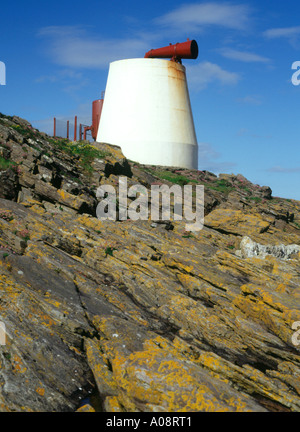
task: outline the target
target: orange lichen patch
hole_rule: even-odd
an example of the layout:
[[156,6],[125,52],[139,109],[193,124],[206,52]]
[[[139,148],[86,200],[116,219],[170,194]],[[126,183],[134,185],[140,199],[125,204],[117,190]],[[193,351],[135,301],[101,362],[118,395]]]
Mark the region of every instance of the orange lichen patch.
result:
[[221,250],[216,253],[216,256],[219,262],[219,269],[224,272],[229,272],[233,275],[237,277],[247,274],[255,279],[261,279],[263,273],[265,282],[273,282],[273,279],[270,278],[267,273],[262,271],[261,267],[262,263],[261,260],[254,257],[246,261],[229,253],[225,251]]
[[12,369],[14,373],[18,373],[22,374],[26,372],[27,371],[27,367],[24,365],[22,360],[21,357],[15,354],[12,359]]
[[95,217],[92,217],[88,215],[84,214],[85,215],[80,215],[76,220],[77,224],[79,224],[89,228],[91,228],[97,232],[98,231],[102,232],[101,231],[105,228],[105,224]]
[[45,394],[45,389],[41,387],[37,387],[39,388],[36,388],[36,391],[40,396],[44,396]]
[[286,383],[292,388],[294,388],[299,396],[300,396],[300,372],[298,367],[296,366],[291,362],[286,361],[281,363],[278,368],[278,371],[269,371],[269,375],[276,378],[281,380]]
[[26,255],[29,256],[33,258],[39,263],[44,261],[45,253],[45,251],[41,249],[40,245],[39,244],[34,242],[30,242],[26,250]]
[[112,372],[109,367],[107,360],[101,351],[99,344],[95,341],[89,340],[85,340],[85,346],[87,358],[90,367],[93,372],[96,382],[100,392],[104,394],[108,394],[112,395],[116,394],[116,390],[117,386],[113,376]]
[[267,305],[268,305],[277,310],[280,312],[282,312],[286,309],[285,306],[277,302],[276,303],[276,299],[275,295],[268,291],[266,289],[256,285],[252,285],[248,284],[249,285],[245,285],[241,286],[241,290],[245,295],[251,294],[260,301],[261,301]]
[[269,330],[288,343],[290,343],[290,339],[292,334],[291,326],[294,320],[299,317],[299,312],[295,310],[290,310],[285,306],[274,300],[277,300],[270,293],[263,290],[263,288],[251,285],[243,285],[241,288],[243,294],[235,298],[233,304],[238,308],[244,312],[246,316],[253,319],[257,322],[263,323]]
[[75,411],[78,412],[95,412],[95,410],[91,405],[87,404],[84,405]]
[[299,406],[299,399],[297,400],[291,397],[288,386],[281,383],[280,388],[269,378],[267,377],[261,372],[255,369],[248,365],[245,365],[244,368],[247,373],[247,379],[251,380],[253,384],[253,389],[259,389],[260,393],[265,396],[286,406],[293,407],[297,410],[296,406]]
[[202,364],[206,367],[214,371],[219,371],[221,366],[220,361],[213,353],[208,353],[204,352],[206,353],[202,353],[197,361],[198,362]]
[[107,396],[104,403],[106,411],[109,412],[123,412],[123,410],[117,397],[115,396]]
[[[277,327],[276,323],[274,319],[275,318],[272,313],[272,309],[266,305],[263,301],[259,300],[254,297],[246,297],[238,296],[234,301],[234,305],[243,311],[247,317],[250,317],[255,319],[266,324],[269,329],[275,331]],[[281,317],[277,312],[277,319]]]
[[[128,316],[129,314],[130,316],[133,321],[137,321],[140,324],[146,327],[150,326],[149,325],[149,323],[141,316],[137,310],[128,311],[127,309]],[[124,310],[126,311],[126,307]],[[124,305],[123,306],[124,308]]]
[[[229,362],[221,358],[217,359],[215,354],[211,353],[202,353],[198,360],[205,367],[211,369],[228,378],[228,382],[237,383],[240,387],[245,389],[251,393],[259,392],[263,396],[287,406],[291,406],[293,398],[290,397],[288,387],[283,384],[282,383],[279,389],[274,382],[261,372],[248,365],[245,365],[241,368],[237,366],[233,367]],[[292,385],[293,379],[292,375],[289,376],[283,373],[288,371],[289,367],[287,366],[286,368],[279,366],[279,372],[273,371],[268,371],[268,375],[275,377],[281,378],[282,382],[286,382],[287,384]],[[293,368],[295,366],[291,364]],[[297,385],[297,379],[296,381],[296,387]]]
[[57,322],[52,319],[51,316],[38,305],[36,305],[36,300],[32,297],[31,312],[28,312],[27,318],[31,320],[32,322],[37,323],[51,329],[57,325]]
[[192,273],[195,274],[196,270],[195,270],[193,265],[188,264],[182,261],[175,258],[170,255],[164,255],[162,259],[163,259],[164,264],[169,267],[176,268],[181,271],[188,273]]
[[194,283],[195,282],[195,278],[192,276],[188,274],[184,273],[177,273],[177,275],[176,275],[180,282],[183,286],[188,287]]
[[281,293],[286,293],[288,289],[286,284],[282,283],[279,283],[276,288],[275,291]]
[[62,189],[58,189],[57,191],[58,195],[60,195],[63,200],[65,200],[70,197],[74,198],[72,197],[75,197],[64,190]]
[[[161,410],[173,412],[204,411],[245,411],[246,403],[240,398],[235,398],[224,393],[220,400],[217,396],[216,388],[210,384],[201,382],[203,376],[201,369],[189,362],[181,363],[187,359],[175,349],[162,337],[158,337],[145,341],[143,351],[137,351],[125,356],[119,351],[113,351],[111,360],[116,384],[122,396],[122,404],[131,411],[133,400],[145,403],[148,408],[157,407]],[[218,380],[217,382],[221,385],[222,380]],[[222,385],[226,385],[224,379]]]
[[[203,328],[203,319],[213,321],[216,317],[214,319],[214,314],[208,317],[208,313],[206,308],[200,303],[186,296],[182,295],[170,295],[167,301],[161,307],[157,309],[157,315],[164,317],[168,316],[170,321],[179,326],[187,330],[187,331],[191,331]],[[212,321],[211,325],[215,325]]]
[[287,324],[291,329],[292,324],[295,322],[296,322],[300,321],[300,313],[299,309],[293,309],[289,310],[285,310],[283,314],[282,315],[283,321],[287,323]]
[[228,372],[230,369],[226,363],[220,358],[214,354],[212,353],[201,353],[201,354],[198,359],[195,360],[196,363],[209,370],[212,375],[220,380],[225,383],[230,383],[230,381],[227,376],[228,376]]
[[[18,297],[20,296],[23,290],[23,287],[13,280],[12,276],[9,276],[4,274],[0,274],[0,288],[3,294],[2,295],[2,300],[7,299],[6,301],[11,302],[17,302]],[[6,265],[1,263],[2,265],[3,271],[5,271]],[[2,308],[2,305],[0,305],[0,308]]]
[[46,212],[45,207],[44,209],[43,204],[38,201],[31,198],[27,198],[26,200],[21,202],[25,207],[30,207],[31,210],[40,215],[44,215]]
[[56,323],[50,316],[46,314],[41,313],[39,314],[40,322],[41,324],[46,326],[47,327],[51,327],[55,325],[56,325]]
[[263,219],[258,215],[246,214],[240,210],[228,209],[223,208],[214,210],[205,217],[205,226],[207,226],[216,229],[221,229],[227,232],[245,235],[257,234],[265,232],[270,226],[270,222],[268,222]]
[[47,303],[53,305],[55,308],[60,309],[61,307],[61,312],[65,315],[68,315],[69,313],[70,312],[62,308],[63,307],[62,303],[59,302],[51,298],[51,293],[47,292],[44,294],[45,300],[46,298]]

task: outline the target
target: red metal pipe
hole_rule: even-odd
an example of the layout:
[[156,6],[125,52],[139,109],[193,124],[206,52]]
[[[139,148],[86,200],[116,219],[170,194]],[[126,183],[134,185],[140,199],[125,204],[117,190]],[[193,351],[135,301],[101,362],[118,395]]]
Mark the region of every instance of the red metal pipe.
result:
[[69,139],[69,119],[67,122],[67,139]]
[[152,49],[145,54],[145,58],[169,58],[174,61],[181,62],[181,59],[196,59],[198,56],[198,45],[196,41],[188,39],[186,42],[181,43],[177,43],[173,45],[171,44],[168,46],[156,49]]
[[57,136],[56,135],[56,119],[54,116],[53,134],[53,137]]
[[96,141],[97,137],[97,133],[98,131],[101,114],[103,105],[103,99],[104,98],[93,101],[92,106],[92,124],[91,128],[92,134],[93,139]]

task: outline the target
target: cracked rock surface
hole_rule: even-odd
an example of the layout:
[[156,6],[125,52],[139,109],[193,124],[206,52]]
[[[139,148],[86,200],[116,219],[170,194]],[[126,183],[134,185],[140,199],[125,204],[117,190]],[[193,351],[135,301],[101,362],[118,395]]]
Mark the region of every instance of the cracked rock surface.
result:
[[[64,140],[54,139],[32,128],[28,122],[19,118],[0,115],[0,320],[5,326],[5,344],[0,346],[0,411],[58,411],[159,412],[226,411],[300,411],[300,334],[298,346],[294,323],[300,322],[300,202],[274,197],[269,187],[254,185],[241,175],[215,174],[204,171],[146,166],[127,160],[119,148],[101,143],[68,143]],[[139,184],[150,190],[152,184],[203,184],[205,189],[204,228],[195,232],[187,232],[185,221],[159,221],[145,220],[101,221],[96,216],[96,189],[103,184],[117,185],[120,176],[127,178],[128,186]],[[245,254],[246,242],[266,254]],[[289,257],[274,253],[290,246],[294,248]]]

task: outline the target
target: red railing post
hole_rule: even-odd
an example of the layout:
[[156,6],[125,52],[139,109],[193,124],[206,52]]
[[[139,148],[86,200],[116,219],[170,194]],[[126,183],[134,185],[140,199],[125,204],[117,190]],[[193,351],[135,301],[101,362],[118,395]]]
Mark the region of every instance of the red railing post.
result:
[[75,116],[74,123],[74,141],[78,140],[77,139],[77,116]]
[[56,135],[56,119],[54,116],[53,129],[53,137],[57,136]]
[[69,119],[67,122],[67,139],[69,139]]

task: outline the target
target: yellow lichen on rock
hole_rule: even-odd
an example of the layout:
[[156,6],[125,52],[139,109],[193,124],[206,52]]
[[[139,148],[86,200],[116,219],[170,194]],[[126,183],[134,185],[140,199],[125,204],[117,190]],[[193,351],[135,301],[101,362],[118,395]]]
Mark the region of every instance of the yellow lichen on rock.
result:
[[256,235],[265,232],[270,227],[270,222],[266,221],[258,215],[246,214],[240,210],[234,210],[221,208],[223,209],[219,209],[213,210],[210,214],[205,217],[205,226],[216,229],[219,229],[225,232],[243,235]]
[[[299,276],[300,202],[273,197],[270,188],[254,185],[241,175],[220,174],[169,167],[145,166],[126,160],[120,148],[104,144],[73,143],[41,134],[21,119],[0,114],[0,150],[2,157],[18,165],[0,172],[0,330],[3,344],[0,348],[0,411],[95,411],[126,412],[300,411],[299,357],[300,327],[300,280]],[[98,220],[96,211],[99,200],[97,189],[101,184],[115,187],[116,217],[120,214],[119,177],[126,177],[128,186],[143,185],[150,194],[152,185],[204,185],[204,227],[196,232],[187,232],[185,220],[152,220],[149,212],[145,220]],[[129,206],[135,197],[126,197]]]

